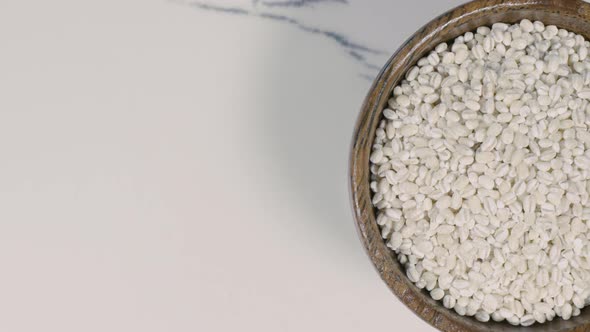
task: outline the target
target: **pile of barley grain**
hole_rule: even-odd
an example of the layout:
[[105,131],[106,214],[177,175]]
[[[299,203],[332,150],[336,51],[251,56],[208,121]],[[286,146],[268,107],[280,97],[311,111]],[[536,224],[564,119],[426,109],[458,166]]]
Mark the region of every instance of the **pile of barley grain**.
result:
[[406,268],[408,278],[420,288],[426,288],[434,299],[461,315],[475,316],[480,322],[492,319],[526,326],[551,320],[557,315],[565,319],[578,315],[590,297],[590,200],[590,131],[590,71],[589,44],[582,36],[538,22],[524,20],[514,25],[499,23],[456,38],[450,47],[443,43],[408,71],[405,79],[394,90],[376,134],[371,159],[373,203],[378,210],[377,220],[384,238]]

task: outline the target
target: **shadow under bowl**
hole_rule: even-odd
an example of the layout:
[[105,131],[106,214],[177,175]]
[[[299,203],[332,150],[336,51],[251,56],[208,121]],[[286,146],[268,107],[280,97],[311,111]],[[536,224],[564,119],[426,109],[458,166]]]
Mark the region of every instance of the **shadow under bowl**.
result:
[[388,61],[374,82],[365,100],[356,124],[351,149],[349,174],[352,206],[358,232],[367,253],[381,277],[397,297],[420,317],[439,330],[448,331],[590,331],[590,310],[585,310],[578,316],[566,321],[556,317],[553,321],[526,327],[512,326],[507,323],[480,322],[470,317],[463,317],[443,307],[441,303],[432,299],[427,292],[416,287],[406,276],[404,267],[399,263],[394,253],[385,244],[376,221],[376,211],[371,202],[369,159],[376,129],[382,117],[382,112],[393,89],[403,78],[407,70],[430,51],[439,43],[452,41],[456,37],[481,26],[490,26],[496,22],[515,23],[523,19],[536,20],[583,35],[586,39],[590,40],[590,5],[580,0],[476,0],[451,10],[431,21],[409,38]]

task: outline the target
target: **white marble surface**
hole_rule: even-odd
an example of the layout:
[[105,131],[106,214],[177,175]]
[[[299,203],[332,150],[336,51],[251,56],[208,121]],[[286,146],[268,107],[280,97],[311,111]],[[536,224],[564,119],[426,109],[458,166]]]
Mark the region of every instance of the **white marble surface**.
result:
[[436,15],[462,2],[457,0],[375,1],[317,0],[199,1],[195,0],[11,1],[0,1],[0,168],[0,332],[69,332],[310,331],[434,331],[394,298],[372,267],[357,238],[350,213],[346,180],[348,148],[356,115],[372,78],[388,56],[412,33]]

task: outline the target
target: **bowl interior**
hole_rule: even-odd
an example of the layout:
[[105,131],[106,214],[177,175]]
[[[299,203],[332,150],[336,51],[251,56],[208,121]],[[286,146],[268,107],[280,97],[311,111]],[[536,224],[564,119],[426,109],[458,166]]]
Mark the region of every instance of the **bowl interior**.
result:
[[358,119],[353,138],[350,165],[351,198],[359,235],[374,265],[391,290],[411,309],[423,319],[440,330],[449,331],[590,331],[590,309],[582,310],[582,314],[567,321],[556,318],[551,322],[524,327],[515,327],[505,323],[482,323],[470,317],[462,317],[442,306],[439,302],[432,300],[426,291],[421,291],[407,279],[403,268],[391,250],[387,248],[380,234],[379,228],[375,220],[375,210],[371,203],[369,157],[375,134],[381,115],[393,88],[399,83],[407,70],[439,43],[452,41],[456,37],[466,32],[475,30],[478,26],[489,26],[497,22],[514,23],[526,18],[532,21],[538,20],[548,25],[554,25],[582,35],[590,41],[590,5],[580,0],[512,0],[508,1],[494,0],[477,0],[456,8],[436,18],[413,35],[389,60],[375,81],[365,101]]

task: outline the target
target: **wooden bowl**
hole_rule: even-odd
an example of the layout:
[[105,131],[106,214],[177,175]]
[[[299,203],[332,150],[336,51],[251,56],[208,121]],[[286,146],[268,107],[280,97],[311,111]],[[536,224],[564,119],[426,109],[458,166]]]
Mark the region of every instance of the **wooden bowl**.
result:
[[590,4],[577,0],[477,0],[458,7],[434,19],[409,38],[385,65],[373,84],[364,102],[355,127],[350,158],[350,181],[353,210],[360,238],[371,260],[384,281],[397,297],[420,317],[436,328],[445,331],[590,331],[590,309],[584,309],[579,316],[566,321],[557,317],[551,322],[524,327],[515,327],[506,323],[480,322],[470,317],[463,317],[443,307],[441,303],[433,300],[426,291],[418,289],[406,276],[405,271],[392,251],[386,246],[375,219],[375,210],[371,202],[369,158],[377,126],[382,117],[382,112],[393,89],[400,81],[407,70],[437,45],[442,42],[447,42],[466,32],[475,30],[479,26],[490,26],[496,22],[514,23],[526,18],[532,21],[538,20],[548,25],[554,25],[582,35],[590,41]]

